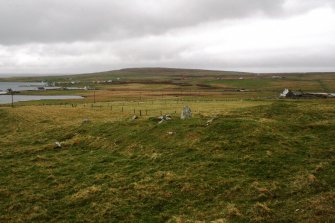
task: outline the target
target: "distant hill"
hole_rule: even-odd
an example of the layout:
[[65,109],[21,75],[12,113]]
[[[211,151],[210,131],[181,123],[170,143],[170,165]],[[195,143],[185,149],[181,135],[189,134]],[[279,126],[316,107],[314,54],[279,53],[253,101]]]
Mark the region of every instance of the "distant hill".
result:
[[144,81],[148,80],[155,81],[180,80],[187,79],[221,78],[228,79],[234,79],[238,76],[258,78],[277,76],[282,77],[288,77],[292,79],[308,79],[312,80],[327,79],[333,79],[335,72],[318,72],[296,73],[260,73],[262,74],[248,72],[228,71],[212,70],[192,69],[149,67],[148,67],[146,68],[128,68],[117,70],[90,73],[50,76],[41,76],[19,77],[12,77],[0,78],[0,81],[65,81],[104,81],[120,79],[123,81]]
[[229,71],[203,70],[199,69],[189,69],[167,68],[127,68],[125,69],[116,70],[101,72],[91,73],[71,75],[49,76],[22,77],[8,78],[4,78],[0,79],[0,80],[7,81],[56,81],[67,80],[82,81],[103,80],[107,80],[115,78],[121,78],[125,80],[151,79],[158,80],[162,80],[171,79],[171,77],[183,77],[222,76],[250,75],[253,73]]

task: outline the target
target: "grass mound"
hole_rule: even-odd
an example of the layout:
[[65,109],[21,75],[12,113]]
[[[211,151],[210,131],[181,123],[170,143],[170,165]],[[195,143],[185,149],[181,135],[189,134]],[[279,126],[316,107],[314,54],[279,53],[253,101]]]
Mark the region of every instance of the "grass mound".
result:
[[[42,222],[77,221],[146,222],[192,222],[196,221],[219,222],[334,222],[335,179],[334,164],[335,103],[317,104],[320,102],[290,102],[280,101],[271,104],[245,108],[240,108],[217,116],[208,124],[208,120],[213,118],[199,115],[190,120],[182,121],[175,117],[171,121],[160,124],[154,119],[144,118],[132,121],[128,120],[110,122],[102,120],[63,126],[58,124],[44,123],[47,128],[37,125],[27,128],[30,122],[23,119],[12,122],[7,110],[0,110],[0,126],[8,126],[9,122],[14,130],[7,131],[10,136],[1,135],[0,151],[0,220],[6,222],[29,221]],[[55,148],[54,141],[62,141],[62,148]]]

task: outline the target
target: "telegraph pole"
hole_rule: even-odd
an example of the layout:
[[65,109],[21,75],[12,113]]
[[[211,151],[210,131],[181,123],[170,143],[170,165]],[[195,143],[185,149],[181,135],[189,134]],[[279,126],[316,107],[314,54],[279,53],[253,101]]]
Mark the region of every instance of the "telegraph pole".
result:
[[11,95],[11,97],[12,101],[11,99],[12,103],[12,107],[14,107],[14,99],[13,98],[14,92],[12,90]]
[[95,88],[94,91],[94,105],[96,103],[96,99]]
[[14,91],[10,88],[6,90],[8,91],[7,92],[11,94],[11,107],[14,107],[14,98],[13,100]]

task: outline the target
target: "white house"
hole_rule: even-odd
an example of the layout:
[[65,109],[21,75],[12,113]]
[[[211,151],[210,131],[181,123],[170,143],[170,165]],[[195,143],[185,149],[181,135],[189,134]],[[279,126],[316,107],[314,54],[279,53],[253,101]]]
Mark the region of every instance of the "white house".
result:
[[286,97],[289,92],[289,89],[285,89],[280,95],[280,97]]

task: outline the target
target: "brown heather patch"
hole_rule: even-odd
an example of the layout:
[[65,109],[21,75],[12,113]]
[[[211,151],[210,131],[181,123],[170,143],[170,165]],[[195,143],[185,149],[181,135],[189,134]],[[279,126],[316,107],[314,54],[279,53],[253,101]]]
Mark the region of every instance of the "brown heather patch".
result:
[[258,202],[254,205],[253,206],[251,212],[252,218],[254,222],[264,222],[269,221],[269,218],[270,220],[273,214],[273,211],[270,209],[266,203],[262,203]]
[[81,189],[77,192],[69,197],[68,198],[69,201],[72,202],[76,202],[76,201],[88,199],[93,196],[97,193],[101,192],[101,187],[99,186],[94,186],[96,185]]
[[198,141],[201,135],[199,133],[192,132],[188,133],[185,137],[188,137],[186,138],[192,142],[194,142],[194,143]]
[[163,179],[168,182],[171,182],[177,180],[181,178],[181,176],[176,175],[174,172],[170,171],[159,171],[154,174],[157,179]]
[[162,154],[154,152],[155,153],[153,153],[150,155],[149,156],[150,159],[155,160],[159,159],[162,155]]
[[243,216],[239,209],[237,208],[235,204],[230,203],[230,205],[229,203],[226,207],[226,214],[228,218],[238,217],[242,217]]
[[302,191],[307,189],[318,181],[315,175],[311,174],[307,172],[301,172],[294,176],[294,177],[292,181],[291,182],[291,186],[290,184],[291,189],[293,192],[297,192]]
[[24,218],[25,218],[24,221],[34,221],[34,219],[41,217],[46,217],[47,215],[47,210],[40,206],[33,206],[32,209],[28,210],[27,213]]
[[318,164],[317,164],[314,171],[317,172],[319,172],[329,167],[330,163],[329,165],[329,162],[322,162]]
[[228,223],[228,221],[224,219],[219,219],[215,220],[210,222],[211,223]]
[[184,217],[179,216],[175,216],[171,218],[168,222],[169,223],[187,223],[188,221],[184,219]]
[[196,188],[191,184],[190,183],[186,183],[182,186],[181,191],[184,192],[191,192],[195,191]]
[[141,191],[141,195],[149,195],[153,192],[156,192],[160,190],[161,188],[160,186],[156,185],[157,184],[150,182],[152,183],[144,182],[136,182],[132,184],[132,187],[136,190],[137,190]]
[[10,190],[9,190],[5,188],[0,188],[0,197],[6,197],[10,195]]
[[321,219],[328,219],[324,222],[335,222],[335,195],[331,193],[324,193],[311,197],[313,198],[307,200],[307,202],[306,206],[304,210],[308,210],[309,215],[307,219],[306,217],[306,222],[313,223],[323,222],[323,220]]

